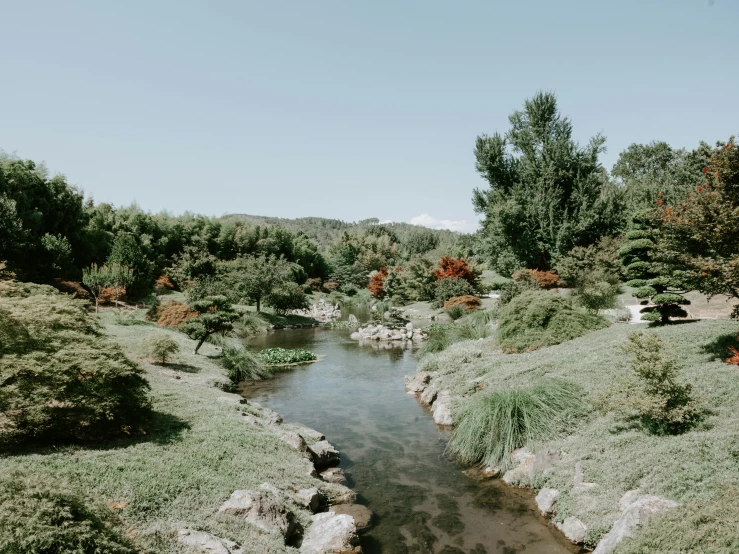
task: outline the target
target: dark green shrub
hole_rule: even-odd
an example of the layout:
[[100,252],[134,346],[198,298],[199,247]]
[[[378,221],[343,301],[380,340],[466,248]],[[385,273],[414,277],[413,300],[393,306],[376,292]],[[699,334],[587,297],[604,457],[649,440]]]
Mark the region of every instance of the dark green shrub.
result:
[[221,357],[218,359],[226,371],[226,375],[233,383],[250,380],[260,380],[272,377],[272,372],[267,368],[259,355],[255,354],[246,348],[227,344],[223,346]]
[[467,311],[463,305],[456,304],[451,306],[445,310],[446,314],[453,320],[459,319],[465,315]]
[[39,482],[40,475],[27,476],[17,473],[0,475],[0,553],[9,554],[134,554],[135,550],[113,527],[113,515],[107,507],[91,507],[71,492],[60,487],[55,483]]
[[130,430],[141,423],[149,413],[148,386],[141,369],[126,357],[117,345],[100,337],[96,321],[86,312],[85,303],[47,288],[32,289],[25,293],[22,285],[16,285],[15,292],[26,296],[0,296],[0,310],[7,312],[14,322],[14,339],[5,338],[0,356],[0,440],[10,442],[35,439],[48,441],[98,439]]
[[489,290],[498,291],[502,289],[511,283],[512,283],[512,279],[501,276],[496,274],[495,276],[488,278],[484,279],[482,284],[484,289]]
[[551,378],[531,388],[505,390],[487,394],[478,393],[467,402],[457,415],[449,449],[462,463],[483,465],[507,469],[511,463],[511,453],[533,440],[551,437],[565,429],[572,421],[583,413],[584,404],[581,392],[573,383]]
[[291,282],[286,282],[275,287],[265,296],[265,303],[274,309],[276,314],[283,315],[291,310],[298,309],[303,309],[308,307],[308,301],[305,294],[302,289],[297,283]]
[[692,388],[690,384],[681,384],[677,381],[679,369],[675,358],[664,351],[664,345],[660,338],[652,333],[631,333],[629,337],[629,341],[622,349],[632,356],[632,370],[635,378],[626,383],[619,390],[613,391],[604,400],[606,405],[628,417],[638,419],[648,431],[655,434],[675,434],[683,432],[696,422],[700,415],[695,401],[692,397]]
[[436,308],[441,308],[450,298],[468,295],[475,295],[476,293],[473,286],[466,280],[461,278],[451,278],[445,277],[437,281],[435,287],[435,298],[432,306]]
[[580,311],[574,307],[570,299],[560,294],[543,291],[528,291],[516,297],[500,311],[498,334],[498,342],[505,351],[512,352],[530,351],[540,347],[558,344],[579,337],[590,331],[608,326],[606,320],[600,317]]
[[167,358],[179,352],[179,343],[173,339],[170,335],[162,332],[157,332],[147,335],[142,341],[142,352],[146,355],[166,365]]

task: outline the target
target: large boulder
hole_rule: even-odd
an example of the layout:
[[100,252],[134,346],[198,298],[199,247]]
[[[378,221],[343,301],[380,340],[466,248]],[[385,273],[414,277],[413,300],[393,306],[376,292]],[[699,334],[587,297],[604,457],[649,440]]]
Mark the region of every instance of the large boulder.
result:
[[541,513],[546,516],[550,516],[554,513],[556,506],[556,502],[559,496],[559,491],[555,489],[545,487],[540,490],[535,499],[538,507]]
[[433,405],[433,419],[437,425],[450,426],[453,424],[451,408],[451,393],[447,389],[438,393],[435,401]]
[[294,449],[300,452],[308,452],[309,448],[308,445],[303,437],[297,433],[290,431],[288,431],[281,434],[280,439],[281,440],[289,445]]
[[573,516],[569,516],[561,523],[557,523],[556,526],[571,542],[578,544],[583,544],[587,531],[587,527],[577,518]]
[[219,513],[240,517],[262,530],[269,533],[278,533],[284,536],[286,540],[291,539],[298,529],[295,516],[286,506],[284,500],[269,490],[238,490],[233,492],[229,499],[219,508]]
[[542,450],[537,452],[529,470],[529,476],[530,482],[533,486],[535,478],[547,475],[554,467],[555,463],[562,459],[562,452],[558,450]]
[[371,526],[371,520],[373,516],[373,512],[365,506],[357,504],[343,504],[332,506],[329,511],[338,514],[344,514],[349,515],[353,518],[358,533],[362,533],[368,530]]
[[340,460],[340,454],[328,441],[322,440],[311,445],[310,449],[314,456],[314,462],[317,468],[327,467],[338,464]]
[[515,449],[511,455],[512,462],[517,465],[513,468],[505,472],[502,479],[506,484],[517,486],[528,486],[530,483],[530,473],[536,456],[529,452],[527,448]]
[[325,483],[320,489],[325,496],[329,505],[348,504],[352,504],[356,502],[357,495],[353,490],[341,484],[335,483]]
[[299,424],[292,424],[291,426],[304,438],[309,441],[320,441],[326,438],[324,434],[320,432],[306,426]]
[[359,543],[356,527],[353,518],[349,515],[328,512],[312,515],[312,522],[305,533],[300,550],[300,554],[334,554],[354,552]]
[[334,468],[329,468],[321,472],[320,475],[321,479],[327,482],[332,483],[346,484],[347,480],[344,472],[341,468],[333,467]]
[[619,519],[614,523],[611,529],[600,541],[593,554],[610,554],[622,540],[634,536],[636,530],[650,521],[662,515],[669,510],[679,506],[676,502],[663,497],[648,495],[639,497],[627,505]]
[[430,406],[435,400],[437,396],[438,392],[435,387],[429,386],[421,393],[419,398],[420,404],[424,406]]
[[221,538],[205,532],[188,529],[181,529],[178,533],[177,539],[181,544],[191,547],[196,551],[205,554],[244,554],[244,551],[235,543],[226,539]]
[[314,488],[300,489],[294,494],[292,498],[295,503],[315,513],[325,504],[325,496],[315,487]]
[[431,380],[435,373],[425,371],[405,376],[406,390],[409,392],[418,393],[423,391]]

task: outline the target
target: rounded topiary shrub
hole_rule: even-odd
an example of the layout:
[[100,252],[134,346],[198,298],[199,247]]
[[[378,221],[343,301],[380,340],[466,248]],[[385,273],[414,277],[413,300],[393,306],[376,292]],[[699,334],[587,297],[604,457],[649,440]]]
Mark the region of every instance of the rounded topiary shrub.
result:
[[579,337],[590,331],[605,327],[609,324],[604,318],[581,311],[574,306],[570,298],[553,292],[539,291],[526,291],[512,299],[500,312],[497,334],[499,344],[506,352],[521,352],[533,350],[540,347],[558,344]]
[[35,473],[32,477],[21,474],[0,475],[0,552],[11,554],[53,554],[64,553],[87,554],[134,554],[134,550],[115,528],[113,524],[114,516],[106,506],[90,507],[72,492],[49,482]]
[[23,295],[0,295],[0,311],[13,321],[13,330],[0,345],[0,442],[76,440],[102,438],[135,429],[149,414],[148,385],[141,369],[124,355],[118,346],[102,337],[95,319],[87,311],[83,302],[46,288],[33,290]]
[[475,310],[479,309],[481,305],[481,301],[479,297],[472,295],[464,295],[462,296],[452,297],[444,303],[444,309],[447,310],[455,306],[460,306],[467,311]]

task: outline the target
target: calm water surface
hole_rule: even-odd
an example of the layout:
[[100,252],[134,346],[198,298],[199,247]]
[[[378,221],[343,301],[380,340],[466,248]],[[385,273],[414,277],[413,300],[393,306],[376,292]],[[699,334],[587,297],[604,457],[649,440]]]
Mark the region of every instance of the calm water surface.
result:
[[561,554],[577,551],[537,514],[530,491],[513,489],[495,480],[481,483],[469,479],[444,452],[448,436],[436,427],[428,411],[420,406],[413,395],[404,392],[404,375],[416,371],[416,361],[408,348],[360,344],[349,339],[349,330],[312,328],[276,332],[251,340],[250,344],[257,349],[279,346],[286,348],[305,348],[325,357],[319,362],[298,367],[269,381],[244,385],[242,394],[279,412],[287,422],[298,422],[320,430],[341,453],[341,466],[345,471],[351,488],[357,492],[359,503],[367,505],[375,514],[373,529],[362,536],[363,551],[367,554],[385,553],[478,554],[492,553]]

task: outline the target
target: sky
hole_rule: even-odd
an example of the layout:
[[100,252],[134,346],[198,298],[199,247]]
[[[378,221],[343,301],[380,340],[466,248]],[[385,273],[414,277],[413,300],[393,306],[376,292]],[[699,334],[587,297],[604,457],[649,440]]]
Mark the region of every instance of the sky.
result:
[[739,0],[647,0],[407,1],[403,0],[225,1],[0,1],[4,29],[0,35],[0,150],[45,163],[98,201],[124,206],[134,201],[145,210],[210,214],[241,213],[285,217],[321,216],[353,221],[373,217],[465,231],[475,230],[478,219],[471,206],[472,189],[486,185],[475,171],[473,149],[478,134],[507,131],[509,114],[539,90],[555,91],[562,113],[571,118],[576,139],[585,144],[596,132],[607,136],[603,165],[610,168],[628,144],[663,140],[676,147],[694,148],[702,140],[716,142],[739,132],[739,77],[736,54],[739,49]]

